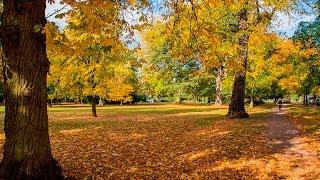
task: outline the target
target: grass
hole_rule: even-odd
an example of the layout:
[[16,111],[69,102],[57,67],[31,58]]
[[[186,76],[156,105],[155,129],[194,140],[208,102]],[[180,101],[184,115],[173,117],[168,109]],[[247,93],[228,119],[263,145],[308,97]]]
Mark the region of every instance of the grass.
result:
[[[157,105],[109,106],[98,107],[98,118],[92,118],[90,106],[77,107],[69,106],[56,106],[49,109],[49,124],[51,143],[53,155],[60,163],[64,171],[64,175],[78,179],[90,178],[95,179],[104,179],[109,178],[113,179],[130,178],[162,179],[163,178],[182,179],[186,177],[202,179],[208,177],[213,178],[222,176],[228,178],[240,177],[253,178],[259,176],[256,171],[244,166],[233,168],[227,167],[217,170],[211,167],[246,159],[253,159],[268,156],[268,150],[264,133],[265,129],[265,120],[271,109],[264,107],[258,107],[248,110],[252,118],[243,121],[233,120],[227,120],[225,116],[227,112],[227,106],[218,107],[205,105],[184,105],[163,104]],[[4,139],[0,140],[1,145]]]
[[310,136],[318,136],[320,133],[320,108],[318,107],[308,106],[310,107],[299,106],[295,106],[290,109],[290,113],[291,117],[295,122],[303,131],[304,134]]

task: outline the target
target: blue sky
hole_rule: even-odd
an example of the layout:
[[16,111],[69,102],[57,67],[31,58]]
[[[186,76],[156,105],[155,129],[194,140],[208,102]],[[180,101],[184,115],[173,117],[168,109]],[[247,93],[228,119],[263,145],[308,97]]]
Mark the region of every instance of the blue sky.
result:
[[304,21],[308,22],[312,22],[315,18],[315,16],[310,14],[308,15],[304,15],[297,13],[292,14],[290,15],[283,13],[279,13],[276,15],[276,19],[272,22],[272,24],[270,28],[271,30],[276,32],[281,35],[285,35],[287,37],[291,37],[294,33],[297,28],[298,28],[299,22]]
[[[311,14],[307,15],[308,14],[294,13],[290,14],[290,15],[283,13],[278,13],[276,17],[277,17],[273,22],[271,27],[270,28],[271,30],[276,32],[287,37],[291,37],[296,29],[297,29],[299,22],[303,21],[307,21],[309,22],[314,20],[315,16]],[[64,6],[60,4],[60,0],[56,0],[56,3],[52,4],[53,5],[47,4],[46,14],[48,15],[51,14],[57,10],[61,9]],[[62,29],[66,24],[65,19],[56,19],[54,15],[50,17],[49,16],[49,21],[54,22]],[[67,10],[68,9],[64,9],[62,12]]]
[[[58,10],[59,10],[65,6],[61,4],[60,5],[60,0],[56,0],[55,3],[51,4],[51,6],[48,2],[47,4],[46,11],[46,16],[48,16],[54,13]],[[55,23],[62,29],[64,28],[66,24],[66,20],[64,19],[59,19],[55,18],[55,15],[53,15],[49,17],[48,20]],[[59,12],[65,12],[69,9],[65,8]]]

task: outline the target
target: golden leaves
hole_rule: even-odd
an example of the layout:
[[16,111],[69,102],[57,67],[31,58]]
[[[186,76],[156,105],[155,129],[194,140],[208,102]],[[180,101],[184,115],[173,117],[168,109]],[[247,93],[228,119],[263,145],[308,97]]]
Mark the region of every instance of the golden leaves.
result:
[[[232,162],[237,165],[239,159],[258,157],[265,155],[266,144],[262,136],[263,130],[263,122],[259,120],[247,122],[223,120],[227,107],[222,107],[223,111],[215,111],[212,115],[212,106],[180,105],[156,105],[148,106],[127,106],[121,107],[117,106],[97,107],[101,112],[99,117],[94,119],[90,116],[90,107],[81,107],[74,109],[66,107],[59,107],[64,112],[49,112],[52,148],[53,154],[62,166],[66,176],[81,179],[88,177],[99,179],[146,178],[164,179],[170,177],[174,179],[182,177],[192,177],[201,179],[225,177],[230,179],[237,173],[232,169],[224,168],[215,172],[210,170],[214,167],[221,167],[220,165]],[[189,114],[183,117],[178,117],[174,115],[191,111],[202,112],[200,116]],[[239,167],[240,177],[254,176],[254,172],[248,172]],[[199,127],[197,122],[205,120],[210,122]],[[195,137],[199,132],[204,134]],[[216,128],[216,132],[211,131]]]

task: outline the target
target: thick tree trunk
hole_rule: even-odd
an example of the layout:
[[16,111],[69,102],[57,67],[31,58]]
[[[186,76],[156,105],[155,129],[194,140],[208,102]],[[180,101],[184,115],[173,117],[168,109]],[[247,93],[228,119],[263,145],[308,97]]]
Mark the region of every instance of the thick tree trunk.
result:
[[1,19],[2,24],[1,43],[3,45],[4,59],[4,78],[5,116],[4,123],[5,139],[3,157],[0,167],[0,179],[62,179],[61,168],[51,155],[51,150],[48,132],[47,99],[47,73],[49,69],[49,62],[46,55],[45,34],[39,32],[35,32],[35,26],[45,26],[46,22],[45,15],[45,10],[46,4],[45,0],[22,1],[20,0],[3,0],[4,10]]
[[239,67],[236,71],[231,100],[231,102],[229,106],[229,110],[227,116],[229,118],[248,118],[249,116],[247,112],[245,111],[244,102],[245,85],[246,77],[247,62],[248,56],[248,45],[249,35],[247,31],[247,19],[248,14],[247,9],[244,8],[239,14],[239,24],[238,26],[241,33],[242,33],[239,38],[240,54],[240,58]]
[[95,97],[94,99],[91,103],[92,107],[92,115],[93,117],[97,117],[96,104]]
[[220,66],[218,69],[218,71],[216,79],[216,96],[215,105],[222,105],[222,80],[224,72],[223,66]]

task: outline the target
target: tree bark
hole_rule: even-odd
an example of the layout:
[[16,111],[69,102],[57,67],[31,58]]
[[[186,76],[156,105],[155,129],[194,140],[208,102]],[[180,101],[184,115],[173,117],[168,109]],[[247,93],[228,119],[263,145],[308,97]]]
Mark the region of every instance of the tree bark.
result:
[[82,104],[82,99],[80,91],[78,94],[78,103],[81,104]]
[[246,77],[247,62],[248,56],[248,45],[249,35],[247,31],[248,22],[248,13],[246,8],[242,9],[238,16],[239,22],[238,28],[242,34],[240,36],[238,41],[240,49],[240,61],[239,63],[240,67],[236,70],[235,74],[235,78],[233,88],[231,100],[231,102],[229,106],[229,110],[227,116],[229,118],[248,118],[249,114],[245,111],[244,102],[245,85]]
[[0,167],[0,179],[62,179],[61,168],[51,155],[51,150],[48,131],[47,100],[47,73],[49,69],[49,62],[46,55],[45,34],[40,32],[35,32],[35,26],[40,26],[44,27],[46,23],[45,15],[46,1],[44,0],[23,1],[19,0],[3,0],[3,12],[1,18],[2,28],[1,39],[1,43],[3,47],[4,57],[3,67],[4,79],[5,114],[4,125],[5,139],[3,157]]
[[308,96],[309,95],[305,94],[305,105],[308,106]]
[[253,108],[254,106],[254,98],[253,93],[251,93],[250,98],[250,108]]
[[49,102],[49,107],[52,107],[52,99],[50,97]]
[[218,69],[218,71],[216,79],[216,96],[215,105],[220,105],[218,106],[222,105],[222,80],[224,72],[223,67],[224,66],[220,66]]
[[97,117],[96,104],[95,98],[94,97],[91,103],[92,107],[92,115],[93,117]]

